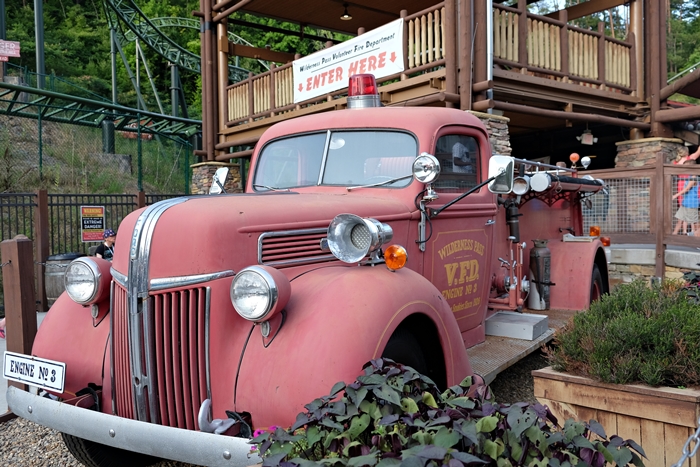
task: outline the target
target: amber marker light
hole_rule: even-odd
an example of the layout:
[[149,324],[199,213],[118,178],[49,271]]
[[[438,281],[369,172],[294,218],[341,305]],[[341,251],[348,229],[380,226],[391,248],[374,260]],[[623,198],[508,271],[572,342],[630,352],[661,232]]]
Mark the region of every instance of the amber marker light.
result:
[[600,237],[600,240],[603,246],[608,247],[611,245],[611,241],[610,237]]
[[407,252],[405,248],[399,245],[389,245],[384,252],[384,258],[386,266],[392,271],[395,271],[402,268],[406,265],[407,261]]
[[594,237],[600,237],[601,231],[601,230],[599,226],[592,225],[594,226],[590,226],[589,231],[589,236]]

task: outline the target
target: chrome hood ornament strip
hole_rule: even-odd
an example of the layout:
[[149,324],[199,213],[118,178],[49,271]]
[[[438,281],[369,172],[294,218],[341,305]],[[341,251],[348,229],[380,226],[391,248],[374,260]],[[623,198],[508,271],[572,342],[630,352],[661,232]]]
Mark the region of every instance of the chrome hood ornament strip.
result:
[[234,270],[226,270],[226,271],[204,274],[185,276],[150,279],[149,291],[155,291],[179,287],[189,286],[235,275]]

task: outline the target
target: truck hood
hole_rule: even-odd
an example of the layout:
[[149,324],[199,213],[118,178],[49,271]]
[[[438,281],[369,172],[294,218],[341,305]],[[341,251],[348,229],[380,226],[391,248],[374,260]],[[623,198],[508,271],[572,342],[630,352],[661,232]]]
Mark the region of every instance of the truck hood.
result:
[[[258,263],[258,239],[262,233],[307,229],[327,228],[332,219],[340,213],[351,213],[363,217],[372,217],[391,224],[395,231],[395,240],[401,241],[399,231],[407,232],[396,224],[406,224],[415,208],[396,200],[350,194],[312,194],[288,192],[258,194],[241,194],[180,198],[175,205],[169,200],[135,212],[126,217],[118,230],[113,267],[117,272],[128,274],[129,252],[134,253],[133,248],[144,248],[144,243],[132,243],[135,227],[140,215],[145,219],[150,211],[149,221],[139,226],[142,237],[150,232],[150,241],[147,246],[149,259],[148,264],[150,278],[163,278],[214,273],[229,270],[238,271],[244,267]],[[153,219],[154,211],[161,211],[159,216]]]

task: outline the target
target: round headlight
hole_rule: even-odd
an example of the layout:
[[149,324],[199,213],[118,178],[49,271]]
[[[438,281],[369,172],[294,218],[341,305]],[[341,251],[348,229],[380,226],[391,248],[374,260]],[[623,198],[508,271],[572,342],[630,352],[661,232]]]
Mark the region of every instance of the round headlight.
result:
[[248,320],[255,322],[266,321],[285,306],[289,298],[291,288],[288,280],[285,275],[273,268],[264,266],[252,266],[244,269],[236,275],[231,284],[230,295],[232,303],[239,315]]
[[432,183],[437,178],[440,173],[440,164],[437,158],[425,152],[419,155],[414,161],[412,169],[414,178],[421,183]]
[[66,291],[71,299],[79,304],[86,305],[91,303],[98,295],[101,275],[100,270],[91,259],[83,258],[78,258],[70,263],[65,271],[64,282]]
[[393,238],[393,230],[390,226],[371,218],[362,218],[353,214],[338,214],[329,225],[327,239],[329,248],[335,257],[344,262],[351,263],[359,261],[369,253],[378,249]]

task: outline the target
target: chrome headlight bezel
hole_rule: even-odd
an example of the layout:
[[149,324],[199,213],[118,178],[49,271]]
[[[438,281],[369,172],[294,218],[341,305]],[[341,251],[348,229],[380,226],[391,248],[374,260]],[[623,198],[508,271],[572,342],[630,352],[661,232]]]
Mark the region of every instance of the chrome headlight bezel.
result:
[[[282,273],[271,267],[255,265],[242,269],[234,278],[230,287],[230,298],[236,312],[246,320],[258,323],[269,319],[286,305],[290,294],[290,285],[288,279]],[[243,301],[252,299],[257,299],[253,306]],[[255,289],[260,290],[255,295]]]
[[[64,274],[64,286],[67,294],[74,302],[83,305],[89,305],[96,302],[101,297],[104,286],[103,275],[100,267],[90,257],[81,257],[74,260],[68,265]],[[78,268],[83,269],[83,273],[90,277],[85,281],[75,281],[76,276],[71,276],[71,272]],[[90,290],[79,294],[76,288],[80,283],[89,284]]]

